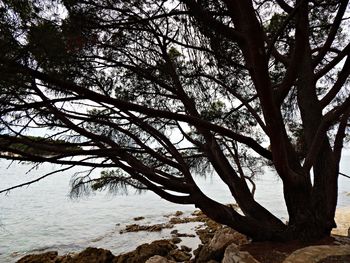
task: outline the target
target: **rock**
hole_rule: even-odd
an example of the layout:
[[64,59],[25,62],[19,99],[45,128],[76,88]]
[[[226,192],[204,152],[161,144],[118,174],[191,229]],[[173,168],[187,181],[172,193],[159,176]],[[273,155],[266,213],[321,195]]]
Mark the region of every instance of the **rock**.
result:
[[178,233],[177,232],[176,237],[195,237],[195,235],[193,234],[182,233]]
[[173,258],[176,262],[182,262],[187,261],[191,259],[191,254],[177,249],[175,250],[170,251],[169,256],[169,257]]
[[208,245],[204,245],[197,253],[195,260],[196,263],[203,263],[208,262],[208,261],[213,259],[214,260],[221,261],[221,260],[223,256],[223,251],[212,251]]
[[105,249],[88,247],[80,253],[73,255],[58,256],[57,251],[52,251],[40,254],[28,255],[19,260],[18,263],[92,263],[90,262],[99,263],[112,263],[114,256],[110,251]]
[[182,251],[189,252],[193,249],[184,245],[183,244],[180,248]]
[[206,217],[203,217],[203,223],[204,221],[206,226],[204,229],[200,228],[196,230],[196,233],[200,239],[203,244],[205,244],[209,242],[214,236],[215,233],[223,227],[221,225]]
[[175,235],[178,233],[178,230],[174,229],[176,230],[172,230],[170,233],[170,234]]
[[99,263],[110,263],[114,260],[114,255],[108,250],[107,250],[100,248],[95,248],[89,247],[84,250],[78,254],[72,257],[71,260],[68,260],[67,263],[92,263],[90,262]]
[[224,257],[221,263],[259,263],[256,259],[247,252],[243,251],[239,251],[239,246],[233,243],[226,248],[224,255]]
[[145,219],[145,217],[141,216],[140,217],[136,217],[132,219],[135,221],[139,221]]
[[[320,245],[318,246],[313,246],[305,247],[295,251],[286,258],[283,262],[284,263],[297,263],[302,262],[315,263],[320,262],[324,259],[328,257],[345,256],[350,256],[350,245],[335,245],[337,246],[329,245]],[[347,261],[333,261],[336,262],[349,262]]]
[[185,218],[173,217],[168,221],[172,224],[181,224],[189,222],[189,219]]
[[226,248],[229,244],[234,243],[238,245],[248,244],[249,242],[246,236],[228,227],[224,227],[216,232],[212,240],[210,241],[209,246],[214,250],[219,250],[223,248]]
[[180,216],[184,214],[183,213],[182,211],[176,211],[174,215],[176,216]]
[[40,254],[36,254],[28,255],[24,256],[24,257],[17,261],[17,263],[54,263],[56,259],[58,256],[58,252],[56,251],[51,251],[44,253]]
[[348,229],[348,237],[350,237],[350,226]]
[[182,224],[187,223],[186,220],[187,219],[176,217],[172,217],[171,219],[170,217],[169,223],[172,224],[176,225],[177,224]]
[[141,225],[135,224],[127,225],[125,229],[120,231],[120,234],[123,234],[129,232],[136,232],[143,231],[154,232],[158,232],[165,228],[173,228],[173,224],[166,223],[168,224],[164,224],[146,225]]
[[171,243],[172,242],[175,244],[177,244],[181,242],[182,240],[182,239],[178,237],[174,237],[171,239]]
[[206,262],[212,259],[219,261],[223,258],[224,253],[227,246],[233,243],[240,245],[249,243],[247,238],[243,235],[232,229],[227,227],[218,230],[215,234],[211,241],[204,245],[200,251],[196,260],[196,262]]
[[156,256],[153,256],[146,261],[145,263],[175,263],[175,261],[169,260],[166,258],[158,255],[154,255]]
[[169,217],[173,216],[177,217],[183,215],[183,212],[181,211],[177,211],[174,213],[164,215],[164,217]]
[[191,215],[196,216],[200,216],[205,214],[200,210],[195,210],[194,213],[193,211]]
[[200,252],[203,247],[203,245],[201,244],[199,244],[196,250],[195,248],[193,251],[194,256],[197,258]]
[[[198,215],[192,214],[193,217],[185,217],[181,218],[177,216],[170,218],[169,222],[172,224],[180,224],[192,222],[202,222],[207,223],[213,220],[211,220],[206,216],[202,213],[198,213]],[[167,217],[174,216],[172,215],[168,215]]]
[[204,229],[200,229],[196,230],[196,233],[199,238],[200,239],[202,244],[204,244],[209,243],[212,238],[213,238],[214,234],[215,233],[211,231],[207,231],[210,229],[206,228]]
[[69,263],[109,263],[113,261],[114,257],[114,255],[108,250],[100,248],[89,247],[76,255],[75,255]]
[[148,244],[144,244],[137,247],[134,251],[124,254],[118,256],[114,259],[113,263],[137,263],[144,262],[150,258],[151,257],[157,255],[162,256],[166,256],[170,253],[169,252],[177,248],[178,247],[171,242],[172,241],[166,240],[158,240]]

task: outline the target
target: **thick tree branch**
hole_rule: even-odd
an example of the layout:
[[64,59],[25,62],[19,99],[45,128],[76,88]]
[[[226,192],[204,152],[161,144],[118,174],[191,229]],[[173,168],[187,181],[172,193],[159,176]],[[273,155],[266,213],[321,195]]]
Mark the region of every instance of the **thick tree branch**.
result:
[[276,0],[276,1],[281,8],[287,13],[289,13],[293,12],[294,8],[292,7],[283,0]]
[[348,111],[344,113],[340,119],[340,121],[337,133],[336,134],[333,150],[336,161],[339,163],[341,158],[341,153],[343,148],[344,138],[345,138],[348,121],[350,117],[350,108]]
[[350,56],[348,56],[346,60],[342,69],[338,75],[338,78],[331,89],[328,92],[320,101],[320,106],[323,108],[327,107],[331,101],[335,98],[338,93],[343,87],[350,74]]
[[323,145],[323,141],[326,137],[329,127],[334,124],[335,121],[343,114],[343,118],[340,125],[336,141],[336,155],[338,154],[342,147],[343,133],[345,128],[347,124],[347,121],[349,117],[350,105],[350,96],[342,105],[335,108],[324,116],[321,123],[318,128],[303,165],[306,171],[310,170],[314,163],[320,150],[322,149]]
[[340,61],[344,59],[345,57],[350,55],[350,43],[348,43],[344,49],[331,61],[328,63],[321,69],[315,73],[315,81],[316,81],[324,76],[337,65]]

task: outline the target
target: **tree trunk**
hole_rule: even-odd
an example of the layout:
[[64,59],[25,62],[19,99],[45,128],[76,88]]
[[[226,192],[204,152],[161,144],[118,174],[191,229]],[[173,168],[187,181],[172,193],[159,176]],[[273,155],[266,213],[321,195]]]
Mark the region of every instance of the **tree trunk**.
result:
[[322,206],[314,206],[312,201],[310,189],[306,188],[305,185],[299,184],[297,185],[286,185],[284,188],[284,193],[289,215],[289,220],[287,230],[284,237],[288,240],[292,239],[296,239],[300,240],[307,241],[317,240],[329,235],[331,230],[327,225],[327,219],[319,214],[319,210],[324,208]]
[[289,221],[287,231],[287,237],[293,239],[312,240],[316,240],[330,235],[332,228],[336,227],[334,219],[337,202],[337,194],[338,188],[337,184],[339,165],[334,158],[331,149],[327,140],[325,140],[324,145],[318,156],[314,166],[314,182],[312,186],[309,175],[300,175],[292,177],[292,182],[284,182],[284,194],[289,216]]
[[[261,214],[265,210],[260,210],[256,215],[253,213],[242,215],[238,213],[231,208],[223,205],[212,200],[202,193],[196,195],[194,199],[197,206],[209,217],[219,223],[229,226],[238,231],[250,237],[255,241],[288,241],[292,240],[313,241],[329,236],[332,229],[336,226],[334,222],[334,218],[337,196],[337,181],[338,165],[332,156],[332,151],[325,146],[325,150],[320,153],[314,169],[315,176],[313,185],[308,174],[295,173],[289,176],[290,180],[284,182],[284,194],[289,216],[289,222],[285,225],[279,220],[262,220],[270,217]],[[252,207],[252,210],[257,207]]]
[[334,219],[336,209],[338,194],[338,185],[339,163],[335,158],[330,146],[326,139],[324,145],[319,154],[314,166],[314,185],[312,193],[312,198],[313,206],[315,210],[317,216],[325,219],[325,223],[330,232],[332,228],[336,227]]

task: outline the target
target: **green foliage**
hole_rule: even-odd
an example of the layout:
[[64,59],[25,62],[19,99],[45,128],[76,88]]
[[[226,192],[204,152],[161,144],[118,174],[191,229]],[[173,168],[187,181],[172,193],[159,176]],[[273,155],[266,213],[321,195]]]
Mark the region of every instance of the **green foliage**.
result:
[[171,47],[168,52],[168,57],[169,55],[170,60],[175,61],[180,57],[182,56],[181,52],[178,51],[175,47]]
[[203,111],[202,111],[201,115],[202,113],[203,118],[209,121],[212,121],[216,119],[222,119],[224,116],[225,109],[225,105],[224,102],[220,101],[216,101],[214,102],[209,104],[207,109]]
[[[288,15],[284,14],[275,13],[271,18],[268,25],[267,24],[266,31],[269,32],[271,34],[276,34],[281,28],[281,27],[288,17]],[[283,33],[285,34],[285,32],[283,29]]]
[[53,23],[49,21],[44,21],[37,25],[32,26],[29,31],[28,36],[28,46],[35,59],[39,64],[42,67],[48,70],[54,70],[58,68],[63,66],[67,61],[68,57],[66,45],[61,32],[58,26]]
[[92,179],[89,177],[78,177],[72,180],[72,187],[70,195],[73,197],[78,197],[85,194],[88,195],[92,191],[100,191],[107,190],[114,194],[128,194],[130,188],[137,189],[137,192],[140,193],[146,189],[146,187],[136,180],[127,175],[119,170],[103,170],[99,178]]

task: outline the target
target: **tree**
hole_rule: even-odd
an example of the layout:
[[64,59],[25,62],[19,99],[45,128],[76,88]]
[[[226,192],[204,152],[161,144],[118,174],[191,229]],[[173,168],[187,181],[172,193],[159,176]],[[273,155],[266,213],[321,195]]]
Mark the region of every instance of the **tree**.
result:
[[[349,94],[350,46],[348,31],[343,30],[348,23],[348,1],[301,0],[251,1],[226,0],[216,1],[205,0],[159,1],[152,0],[110,1],[67,0],[60,2],[51,1],[51,7],[39,0],[35,1],[1,1],[0,74],[1,150],[17,154],[11,156],[2,154],[2,158],[69,165],[108,168],[97,180],[86,175],[75,179],[72,192],[77,194],[89,187],[95,190],[108,187],[115,189],[130,186],[140,190],[150,190],[168,201],[183,204],[194,204],[212,219],[229,226],[257,240],[269,240],[318,239],[328,235],[335,226],[334,216],[337,202],[337,184],[341,154],[349,131],[350,98]],[[284,223],[255,200],[251,186],[253,177],[262,165],[271,165],[282,180],[285,200],[289,215],[288,225]],[[242,211],[243,215],[229,207],[209,198],[199,188],[193,178],[195,173],[204,174],[210,170],[224,182]],[[54,153],[45,157],[12,147],[17,143]],[[36,129],[47,131],[47,138],[38,142],[29,136]],[[42,143],[51,139],[60,140],[64,146]]]

